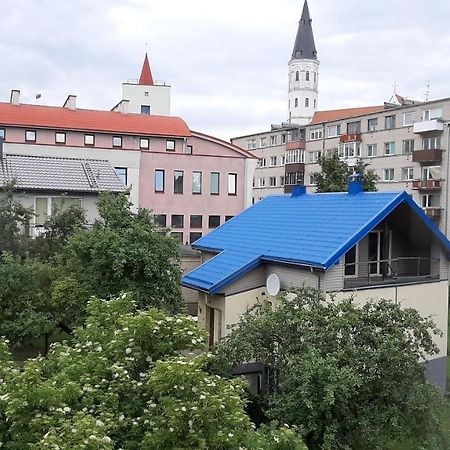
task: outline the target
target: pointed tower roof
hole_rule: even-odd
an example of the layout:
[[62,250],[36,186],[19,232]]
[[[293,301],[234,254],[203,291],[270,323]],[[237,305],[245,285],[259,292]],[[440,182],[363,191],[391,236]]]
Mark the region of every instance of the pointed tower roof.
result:
[[146,52],[144,62],[142,68],[140,77],[139,81],[139,85],[154,85],[153,77],[151,72],[147,54]]
[[312,28],[312,21],[310,17],[308,5],[307,0],[305,0],[296,38],[292,55],[292,59],[308,59],[317,60],[317,52],[315,46]]

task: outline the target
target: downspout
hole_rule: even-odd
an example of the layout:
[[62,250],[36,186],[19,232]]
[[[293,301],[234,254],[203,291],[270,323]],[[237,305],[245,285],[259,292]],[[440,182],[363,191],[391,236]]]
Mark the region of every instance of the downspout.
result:
[[448,216],[449,210],[448,212],[449,200],[449,163],[450,141],[450,123],[447,123],[447,127],[448,131],[447,136],[447,144],[446,165],[446,185],[445,206],[446,206],[445,211],[445,228],[444,226],[445,235],[448,236]]

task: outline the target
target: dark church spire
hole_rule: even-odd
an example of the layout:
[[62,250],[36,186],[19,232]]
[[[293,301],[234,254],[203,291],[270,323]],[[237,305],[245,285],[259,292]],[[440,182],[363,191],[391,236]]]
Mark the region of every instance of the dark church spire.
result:
[[292,55],[292,59],[306,59],[317,60],[317,52],[315,46],[313,33],[312,28],[312,21],[310,17],[307,0],[305,0],[301,17],[298,28],[297,34],[293,51]]

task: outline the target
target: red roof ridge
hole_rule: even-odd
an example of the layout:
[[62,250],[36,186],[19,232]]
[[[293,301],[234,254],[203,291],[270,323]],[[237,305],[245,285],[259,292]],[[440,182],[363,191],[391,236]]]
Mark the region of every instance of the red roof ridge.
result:
[[143,64],[139,81],[139,85],[154,85],[153,77],[151,71],[148,59],[148,56],[146,52]]

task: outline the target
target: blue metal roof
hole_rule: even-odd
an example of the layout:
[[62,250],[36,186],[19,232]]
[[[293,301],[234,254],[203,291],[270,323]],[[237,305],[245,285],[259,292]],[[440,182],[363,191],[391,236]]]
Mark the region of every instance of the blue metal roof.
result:
[[352,247],[402,203],[408,204],[425,223],[450,254],[450,243],[437,227],[423,212],[407,192],[362,192],[357,194],[337,193],[307,194],[294,197],[285,195],[267,197],[199,240],[192,246],[197,249],[213,251],[219,254],[187,274],[182,279],[182,285],[213,294],[258,265],[264,260],[299,264],[317,268],[328,269],[333,265]]

